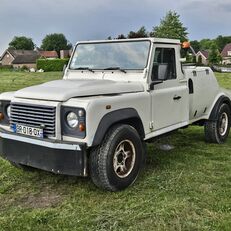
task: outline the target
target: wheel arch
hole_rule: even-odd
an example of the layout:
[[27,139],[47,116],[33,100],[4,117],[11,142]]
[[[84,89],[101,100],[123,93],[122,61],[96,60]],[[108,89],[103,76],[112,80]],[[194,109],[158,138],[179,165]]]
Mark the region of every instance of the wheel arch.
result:
[[145,136],[145,134],[143,124],[141,119],[137,111],[133,108],[127,108],[125,109],[121,109],[110,112],[104,115],[102,119],[101,119],[94,136],[92,146],[96,146],[100,144],[105,136],[106,132],[113,126],[118,123],[130,125],[136,129],[142,140]]
[[215,120],[219,119],[217,117],[219,109],[220,106],[225,103],[225,105],[226,103],[229,107],[231,111],[231,101],[227,96],[223,95],[219,97],[214,106],[210,114],[209,119],[210,120]]

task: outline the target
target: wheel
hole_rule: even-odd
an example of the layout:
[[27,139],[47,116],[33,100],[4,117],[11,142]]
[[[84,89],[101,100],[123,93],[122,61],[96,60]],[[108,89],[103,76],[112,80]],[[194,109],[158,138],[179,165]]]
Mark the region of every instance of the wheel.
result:
[[228,105],[226,104],[222,104],[219,109],[218,111],[217,120],[213,121],[206,121],[205,124],[204,128],[205,132],[205,138],[207,142],[216,143],[224,143],[227,138],[229,134],[231,123],[231,111]]
[[91,178],[94,184],[100,188],[111,191],[118,191],[124,189],[133,183],[136,179],[143,165],[144,161],[145,153],[144,146],[137,131],[131,126],[127,125],[118,125],[111,128],[107,133],[102,143],[97,147],[91,151],[90,155],[89,166]]

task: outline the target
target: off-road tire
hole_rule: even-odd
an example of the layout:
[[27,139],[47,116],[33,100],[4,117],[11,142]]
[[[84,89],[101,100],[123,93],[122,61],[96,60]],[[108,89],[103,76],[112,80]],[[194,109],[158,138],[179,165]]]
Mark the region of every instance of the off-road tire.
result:
[[[231,112],[230,107],[226,104],[222,104],[220,107],[216,116],[217,120],[210,121],[206,121],[204,126],[205,138],[206,142],[212,143],[216,143],[220,144],[225,142],[229,134],[231,123]],[[223,118],[224,119],[227,120],[226,123],[222,123]],[[225,127],[223,133],[221,132],[223,128],[221,126]]]
[[[89,165],[90,175],[93,182],[96,186],[102,189],[110,191],[116,191],[123,190],[134,182],[138,176],[141,169],[145,161],[145,151],[143,142],[142,142],[138,133],[133,127],[128,125],[120,124],[112,127],[107,133],[104,139],[101,144],[92,150],[90,154]],[[127,148],[132,147],[134,151],[129,152],[134,154],[134,162],[130,156],[127,160],[126,158],[123,163],[127,162],[128,168],[124,168],[129,172],[123,172],[119,166],[118,169],[120,171],[115,170],[117,166],[116,164],[119,163],[119,153],[118,149],[119,145],[123,145],[124,149]],[[130,172],[128,170],[130,165]]]

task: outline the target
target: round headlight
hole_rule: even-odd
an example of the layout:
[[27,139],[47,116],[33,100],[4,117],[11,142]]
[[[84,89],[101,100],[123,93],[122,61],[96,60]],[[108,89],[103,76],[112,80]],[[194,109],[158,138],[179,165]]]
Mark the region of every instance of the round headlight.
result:
[[78,124],[78,115],[77,117],[76,113],[72,112],[70,112],[67,114],[66,121],[67,119],[67,124],[72,128],[76,128]]
[[11,112],[11,105],[9,105],[8,107],[7,105],[7,110],[6,110],[8,118],[10,118]]

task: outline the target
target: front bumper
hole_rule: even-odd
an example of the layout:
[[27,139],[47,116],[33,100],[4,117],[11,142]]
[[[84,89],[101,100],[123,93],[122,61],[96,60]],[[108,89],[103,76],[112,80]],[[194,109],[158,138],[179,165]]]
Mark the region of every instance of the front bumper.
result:
[[0,131],[0,154],[3,158],[13,162],[32,167],[48,171],[59,174],[79,176],[87,176],[87,161],[86,148],[85,144],[73,144],[48,140],[27,137],[20,135],[16,135],[11,133]]

